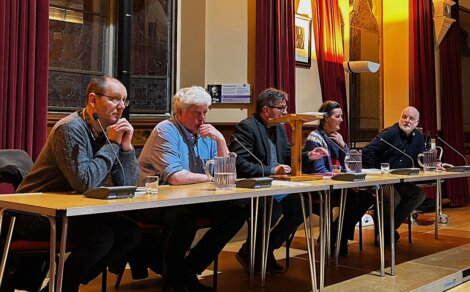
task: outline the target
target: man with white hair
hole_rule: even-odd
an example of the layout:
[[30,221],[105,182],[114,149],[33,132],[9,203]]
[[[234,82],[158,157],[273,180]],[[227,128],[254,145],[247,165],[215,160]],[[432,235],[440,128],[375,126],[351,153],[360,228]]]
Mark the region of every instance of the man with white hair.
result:
[[[144,147],[138,161],[140,172],[140,181],[142,186],[146,176],[159,174],[162,182],[174,185],[178,185],[207,182],[211,180],[205,174],[204,166],[207,161],[216,157],[226,156],[229,152],[223,135],[211,125],[205,123],[206,115],[211,102],[211,98],[204,88],[199,87],[181,88],[173,98],[173,107],[174,117],[159,123],[154,129]],[[175,291],[207,291],[212,290],[199,282],[196,275],[201,274],[218,254],[229,240],[235,235],[242,226],[246,218],[241,208],[229,202],[209,203],[159,208],[140,211],[139,216],[140,220],[147,223],[161,223],[170,230],[165,245],[165,252],[167,268],[167,274],[166,285]],[[198,228],[197,217],[209,218],[217,224],[204,235],[185,257],[186,253],[190,247]]]
[[[409,106],[402,111],[399,121],[389,128],[385,129],[364,148],[362,153],[363,157],[363,167],[368,168],[380,168],[380,163],[389,163],[391,169],[400,168],[408,168],[418,164],[417,159],[418,154],[425,150],[425,143],[423,135],[420,131],[416,129],[419,122],[419,113],[416,108]],[[395,230],[400,226],[403,221],[410,215],[412,211],[422,203],[425,199],[425,195],[422,189],[411,183],[394,184],[395,192],[395,217]],[[408,157],[388,145],[379,139],[385,140],[407,154],[413,159],[413,163]],[[389,215],[389,201],[385,200],[385,220],[388,221]],[[388,229],[390,225],[385,223],[385,236],[388,237],[390,233]],[[399,234],[395,231],[395,240],[399,240]]]

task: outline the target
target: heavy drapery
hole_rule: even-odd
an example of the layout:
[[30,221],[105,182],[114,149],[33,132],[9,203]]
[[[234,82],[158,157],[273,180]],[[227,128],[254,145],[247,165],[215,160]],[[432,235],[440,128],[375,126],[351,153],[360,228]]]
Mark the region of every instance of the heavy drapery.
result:
[[345,73],[343,67],[343,59],[344,55],[343,48],[343,40],[341,24],[342,19],[340,10],[337,0],[320,0],[316,2],[314,13],[316,25],[314,25],[316,51],[320,81],[323,101],[328,100],[334,100],[340,103],[344,114],[343,118],[344,120],[340,131],[345,141],[349,141],[348,124],[347,101],[345,79]]
[[266,88],[271,87],[283,90],[289,94],[288,107],[289,113],[295,113],[295,68],[294,27],[294,1],[288,0],[257,0],[256,11],[256,95]]
[[[460,46],[460,29],[458,0],[452,8],[451,16],[457,21],[452,24],[441,44],[440,51],[441,81],[441,105],[442,135],[443,139],[455,148],[461,153],[464,153],[463,105],[461,63]],[[470,203],[468,185],[466,179],[453,179],[447,181],[447,194],[451,202],[451,206],[464,206]],[[443,144],[444,149],[445,161],[457,165],[463,165],[464,161],[461,157]]]
[[415,1],[410,1],[410,97],[410,105],[416,107],[420,112],[420,127],[422,127],[424,132],[437,133],[437,127],[436,90],[435,68],[434,51],[434,39],[432,9],[432,0],[417,0]]
[[18,0],[16,1],[0,1],[0,130],[0,148],[5,149],[15,148],[25,150],[35,159],[45,143],[47,128],[48,74],[48,44],[49,22],[48,18],[49,0]]

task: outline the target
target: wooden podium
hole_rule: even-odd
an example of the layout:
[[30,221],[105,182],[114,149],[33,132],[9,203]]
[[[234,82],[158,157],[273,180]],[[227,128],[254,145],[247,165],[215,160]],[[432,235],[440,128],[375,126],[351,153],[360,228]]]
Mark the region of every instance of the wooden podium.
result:
[[289,175],[273,176],[277,179],[281,179],[294,181],[311,180],[322,179],[322,176],[312,175],[302,175],[302,152],[303,140],[302,127],[304,123],[313,121],[323,119],[323,115],[319,113],[301,113],[299,114],[289,114],[282,117],[271,119],[270,118],[269,123],[275,124],[284,123],[289,123],[291,126],[291,167],[292,171],[290,177]]

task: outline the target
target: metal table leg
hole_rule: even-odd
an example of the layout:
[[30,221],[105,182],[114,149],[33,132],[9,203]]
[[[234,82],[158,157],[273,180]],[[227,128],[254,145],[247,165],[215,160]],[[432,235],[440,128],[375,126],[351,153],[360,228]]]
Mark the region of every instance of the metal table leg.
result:
[[[262,263],[261,270],[261,287],[264,288],[266,279],[267,262],[267,258],[269,243],[271,227],[272,212],[273,204],[273,196],[269,196],[269,211],[267,215],[266,209],[268,198],[264,197],[263,220],[263,240],[261,263]],[[265,217],[268,215],[268,218]]]
[[325,191],[325,193],[324,218],[325,222],[324,229],[325,237],[326,259],[326,263],[327,265],[331,264],[329,262],[331,255],[332,252],[330,248],[331,244],[330,245],[331,237],[331,229],[332,215],[331,200],[332,188],[329,189],[331,190]]
[[[316,292],[317,290],[316,274],[315,259],[314,243],[313,234],[313,227],[312,208],[311,203],[308,210],[308,215],[306,212],[304,200],[301,195],[301,202],[302,212],[304,220],[304,228],[305,232],[309,263],[311,283],[312,287],[312,291]],[[310,198],[309,204],[311,200]]]
[[376,206],[377,216],[376,216],[379,233],[379,237],[380,255],[381,264],[380,275],[383,277],[385,274],[385,258],[384,237],[384,223],[383,202],[383,188],[381,187],[376,187],[375,191],[376,195]]
[[253,288],[254,278],[254,268],[256,249],[255,243],[256,241],[256,234],[258,213],[259,201],[259,197],[255,197],[257,198],[251,198],[250,207],[250,236],[251,234],[250,241],[250,251],[249,274],[249,288],[251,289]]
[[391,244],[390,242],[391,250],[391,254],[390,252],[391,260],[391,275],[395,277],[395,238],[394,217],[394,211],[395,207],[394,198],[394,189],[393,185],[390,185],[390,236]]
[[338,220],[338,224],[336,241],[335,252],[335,265],[337,266],[338,264],[339,254],[341,239],[343,223],[344,219],[344,215],[347,197],[346,196],[346,189],[341,189],[340,204],[340,212]]
[[[60,243],[59,258],[57,276],[57,286],[56,284],[57,290],[55,291],[61,291],[62,287],[64,268],[65,259],[65,255],[67,239],[68,225],[68,221],[67,217],[62,217],[62,221],[61,242]],[[55,224],[55,221],[53,217],[49,217],[49,219],[51,223],[51,229],[53,224]],[[54,243],[54,249],[55,249],[55,241]],[[56,230],[54,233],[56,234]],[[55,254],[55,250],[54,250],[54,254]],[[55,226],[54,229],[56,228]]]
[[442,183],[440,179],[437,179],[436,194],[436,201],[435,220],[435,239],[438,239],[438,223],[440,222],[440,218],[442,213]]
[[[55,257],[56,253],[56,226],[56,221],[54,217],[48,217],[50,224],[50,246],[49,257],[50,255],[49,263],[50,267],[49,268],[49,290],[50,292],[57,291],[61,291],[61,286],[58,286],[56,291],[55,287],[56,265],[56,261]],[[57,285],[61,284],[62,278],[59,284],[59,280],[57,277]]]
[[[319,214],[320,218],[320,225],[319,223],[320,235],[320,291],[324,291],[325,268],[326,257],[325,255],[326,247],[325,249],[326,235],[325,226],[327,222],[324,219],[326,199],[325,197],[328,193],[319,192],[320,200],[320,210]],[[309,205],[312,209],[312,202],[311,195],[309,192]],[[312,211],[310,208],[310,216],[312,216]],[[313,240],[312,245],[313,247]]]
[[[8,254],[11,242],[14,227],[16,219],[16,217],[12,216],[10,222],[5,243],[4,249],[0,266],[0,286],[1,286],[5,269],[7,261]],[[2,209],[0,214],[0,228],[1,226],[3,217],[5,210],[6,209]]]

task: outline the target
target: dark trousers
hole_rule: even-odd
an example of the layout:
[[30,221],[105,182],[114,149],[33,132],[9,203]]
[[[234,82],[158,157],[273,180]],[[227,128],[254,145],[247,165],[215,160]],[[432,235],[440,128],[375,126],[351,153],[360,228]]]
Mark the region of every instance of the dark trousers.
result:
[[[373,195],[370,191],[366,190],[352,189],[347,189],[346,200],[343,223],[342,233],[341,237],[343,242],[347,244],[346,239],[353,240],[354,238],[355,226],[367,211],[374,203],[374,199]],[[336,233],[332,235],[336,238]]]
[[[426,196],[422,189],[415,185],[411,183],[400,183],[394,185],[394,201],[395,205],[394,212],[394,226],[396,230],[411,213],[415,209],[422,204],[426,197]],[[390,193],[388,188],[384,188],[384,212],[385,226],[386,234],[389,234],[388,230],[390,225],[390,214],[389,210],[390,202]]]
[[[69,218],[68,237],[68,241],[73,243],[73,248],[71,253],[65,262],[63,284],[62,291],[78,291],[80,283],[86,283],[93,279],[103,271],[105,267],[116,262],[139,243],[141,236],[140,230],[135,222],[126,216],[118,213],[112,213],[110,214],[103,214],[86,216],[74,217]],[[48,241],[50,232],[49,221],[43,217],[25,215],[18,217],[16,231],[19,237],[30,240],[41,240]],[[58,235],[61,231],[60,224],[58,227]]]
[[[279,248],[296,230],[303,221],[303,217],[300,198],[299,194],[291,194],[279,201],[273,199],[272,213],[270,230],[270,240],[268,250],[272,251]],[[258,213],[258,220],[256,238],[256,249],[257,261],[259,262],[261,258],[262,235],[263,229],[263,216],[264,198],[260,198],[260,207]],[[248,255],[249,249],[249,243],[251,238],[249,231],[247,240],[243,245],[244,252]],[[266,215],[268,217],[271,197],[266,198],[267,205]]]
[[[306,202],[306,195],[299,196],[299,194],[291,194],[282,199],[281,201],[273,200],[273,207],[271,223],[271,231],[270,235],[269,250],[272,251],[279,248],[297,229],[303,222],[303,217],[300,198],[302,197]],[[374,202],[373,194],[366,190],[348,190],[346,197],[346,201],[342,233],[342,241],[346,242],[347,239],[354,239],[355,225],[362,217]],[[258,218],[256,248],[257,259],[259,262],[261,255],[262,231],[263,222],[262,221],[262,208],[260,208]],[[339,198],[340,191],[335,191],[332,195],[332,206],[337,205]],[[312,203],[313,213],[318,214],[318,204],[315,205],[316,197],[314,194]],[[248,233],[248,238],[243,247],[247,253],[251,236]],[[337,233],[333,231],[332,236],[332,243],[334,243]],[[263,206],[264,199],[260,199],[260,206]],[[334,231],[338,224],[333,224]],[[304,203],[307,207],[307,202]]]
[[[167,269],[167,283],[171,286],[176,286],[181,285],[185,273],[191,273],[200,274],[210,265],[213,260],[220,252],[229,240],[240,230],[246,219],[243,209],[228,202],[219,202],[215,203],[208,203],[159,208],[140,211],[138,215],[141,221],[147,223],[155,223],[162,224],[169,229],[165,247],[165,253]],[[194,239],[198,227],[198,218],[207,218],[216,224],[207,231],[204,235],[190,251],[186,258],[185,255]]]

